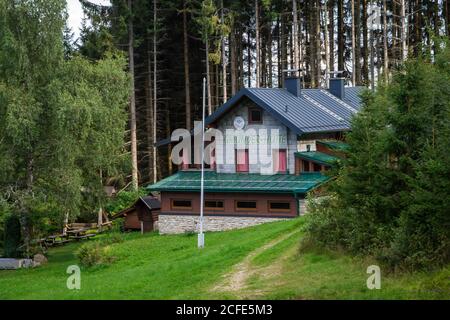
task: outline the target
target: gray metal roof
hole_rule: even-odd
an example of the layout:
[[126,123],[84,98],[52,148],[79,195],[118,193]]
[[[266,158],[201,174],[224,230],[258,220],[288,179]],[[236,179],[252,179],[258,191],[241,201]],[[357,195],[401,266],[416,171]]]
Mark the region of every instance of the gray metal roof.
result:
[[336,97],[324,89],[302,89],[300,97],[298,97],[290,93],[285,89],[277,88],[245,88],[241,90],[231,99],[226,103],[220,107],[210,116],[206,120],[207,124],[215,122],[240,100],[245,96],[267,111],[274,117],[298,134],[307,133],[333,131],[342,131],[350,129],[350,120],[353,114],[359,110],[359,98],[357,94],[363,87],[356,87],[354,88],[345,88],[346,98],[342,100]]
[[[360,110],[361,99],[359,98],[359,94],[365,87],[345,87],[345,99],[340,99],[333,95],[325,89],[301,89],[301,93],[299,97],[295,96],[283,88],[243,88],[234,96],[219,108],[205,120],[207,125],[215,122],[237,104],[241,99],[246,98],[251,100],[296,133],[298,134],[309,133],[322,132],[345,131],[350,130],[350,121],[353,114]],[[170,138],[158,141],[157,146],[170,143]]]

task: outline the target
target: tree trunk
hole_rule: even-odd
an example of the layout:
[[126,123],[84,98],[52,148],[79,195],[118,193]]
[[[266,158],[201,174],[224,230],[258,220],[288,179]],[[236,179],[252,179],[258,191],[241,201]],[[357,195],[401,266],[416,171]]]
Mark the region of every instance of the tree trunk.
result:
[[338,18],[337,16],[338,22],[338,71],[343,71],[344,69],[344,57],[345,53],[344,24],[343,0],[338,0]]
[[405,0],[401,0],[400,6],[401,14],[401,29],[402,49],[402,62],[403,62],[407,59],[408,53],[407,41],[408,33],[408,29],[406,18],[407,20],[406,13],[406,7]]
[[210,72],[209,59],[209,41],[208,36],[206,36],[205,47],[205,56],[206,62],[205,60],[206,68],[207,90],[207,95],[208,95],[207,99],[208,103],[208,115],[211,115],[213,111],[212,108],[211,86]]
[[330,51],[329,58],[329,70],[330,72],[334,71],[335,58],[334,51],[334,0],[330,0],[329,3],[328,11],[329,19],[329,53]]
[[137,136],[136,115],[135,96],[134,73],[134,36],[132,16],[132,1],[128,0],[128,8],[130,12],[130,16],[128,24],[128,41],[129,69],[131,80],[130,109],[130,117],[131,115],[130,123],[131,145],[132,171],[132,183],[133,189],[138,190],[138,173],[137,150]]
[[320,0],[317,0],[315,14],[316,12],[315,27],[315,44],[316,50],[315,48],[316,54],[316,63],[317,83],[317,87],[320,88],[321,86],[321,63],[322,59],[321,48],[321,30],[320,23],[321,11]]
[[324,37],[325,57],[325,86],[327,86],[329,82],[330,62],[330,58],[329,37],[328,16],[328,9],[326,4],[325,3],[323,19],[324,21]]
[[[299,51],[298,44],[299,46],[298,39],[298,17],[297,4],[297,0],[292,0],[293,10],[292,9],[293,19],[292,29],[293,37],[293,47],[294,51],[293,62],[293,69],[295,70],[299,69]],[[297,72],[295,72],[295,75],[297,75]]]
[[362,0],[362,19],[363,41],[363,65],[362,76],[364,80],[364,84],[369,84],[369,43],[368,39],[367,16],[367,0]]
[[252,75],[251,66],[251,59],[252,61],[251,52],[251,44],[250,33],[248,30],[247,35],[247,65],[248,81],[247,85],[249,89],[251,86],[251,73]]
[[153,49],[153,119],[154,121],[153,130],[153,181],[156,182],[157,180],[157,150],[156,146],[157,136],[157,126],[158,120],[157,116],[158,104],[157,78],[157,28],[156,29],[157,21],[157,2],[158,1],[154,0],[153,5]]
[[237,84],[238,78],[237,69],[238,61],[237,63],[236,40],[235,30],[234,21],[231,26],[231,30],[229,40],[230,38],[230,48],[231,76],[231,93],[233,97],[236,94],[237,90]]
[[147,39],[147,49],[148,47],[147,56],[147,112],[146,126],[147,132],[147,143],[148,165],[148,169],[149,181],[155,182],[154,168],[155,164],[153,160],[155,156],[153,146],[156,141],[154,141],[153,129],[156,125],[154,120],[153,103],[153,83],[151,51],[152,49],[151,39],[149,36]]
[[387,31],[387,5],[386,0],[383,0],[383,49],[384,59],[383,57],[384,68],[383,73],[384,71],[384,78],[386,83],[388,82],[389,76],[389,61],[388,52]]
[[[223,33],[222,32],[221,39],[222,37],[221,42],[222,49],[221,47],[222,59],[222,75],[223,95],[223,103],[224,103],[228,100],[227,93],[227,64],[225,50],[225,37]],[[221,23],[225,25],[224,16],[223,0],[221,2],[222,11],[221,9]]]
[[360,22],[360,18],[361,10],[360,12],[361,4],[360,0],[356,0],[354,9],[355,25],[355,78],[355,85],[361,85],[361,56],[360,31],[359,33],[361,23]]
[[183,50],[184,58],[185,90],[185,99],[186,121],[186,129],[189,130],[191,129],[191,109],[190,86],[190,81],[189,58],[189,47],[187,27],[187,3],[186,5],[187,0],[184,0],[183,17],[183,29],[184,51]]
[[260,73],[260,43],[259,16],[259,9],[258,0],[255,0],[255,19],[256,23],[255,28],[256,36],[256,85],[255,85],[257,88],[260,87],[261,74]]
[[355,1],[351,0],[351,5],[352,25],[351,29],[352,35],[352,85],[355,86],[356,82],[356,58],[357,60],[356,53],[356,47],[355,22]]

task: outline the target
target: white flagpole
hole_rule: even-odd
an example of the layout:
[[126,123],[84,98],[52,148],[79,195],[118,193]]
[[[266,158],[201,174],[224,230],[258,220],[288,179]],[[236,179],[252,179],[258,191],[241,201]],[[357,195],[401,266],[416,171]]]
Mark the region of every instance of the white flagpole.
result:
[[204,206],[204,159],[205,125],[205,105],[206,105],[205,101],[206,97],[205,98],[206,92],[206,80],[207,79],[203,78],[203,99],[202,122],[202,133],[201,156],[201,182],[200,205],[200,218],[199,225],[200,223],[200,228],[198,236],[198,248],[203,248],[204,246],[203,220]]

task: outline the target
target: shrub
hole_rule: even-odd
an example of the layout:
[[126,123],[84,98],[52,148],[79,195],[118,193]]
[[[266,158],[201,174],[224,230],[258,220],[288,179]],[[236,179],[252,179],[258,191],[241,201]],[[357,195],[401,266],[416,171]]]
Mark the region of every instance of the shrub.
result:
[[104,236],[101,240],[96,240],[96,241],[83,244],[77,251],[76,254],[79,260],[81,265],[88,267],[99,265],[108,264],[113,262],[115,258],[111,255],[110,250],[110,245],[123,242],[124,238],[123,234],[118,232],[110,232]]
[[109,264],[109,263],[113,262],[114,258],[110,253],[110,249],[109,246],[104,246],[100,241],[95,241],[95,242],[83,244],[76,252],[77,257],[79,260],[81,265],[87,267],[91,267],[97,265]]

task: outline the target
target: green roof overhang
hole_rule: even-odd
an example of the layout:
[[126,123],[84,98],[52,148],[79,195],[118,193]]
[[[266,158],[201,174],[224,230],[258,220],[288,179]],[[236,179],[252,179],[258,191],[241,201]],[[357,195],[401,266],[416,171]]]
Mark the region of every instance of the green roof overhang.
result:
[[312,151],[308,152],[294,152],[295,156],[303,159],[317,163],[322,165],[331,166],[335,165],[340,159],[340,158],[324,153],[315,151]]
[[317,143],[321,144],[329,148],[329,149],[341,152],[344,152],[348,150],[349,149],[349,145],[346,143],[341,141],[333,140],[318,140]]
[[[310,173],[303,173],[299,175],[282,174],[268,175],[255,174],[235,173],[231,174],[225,173],[218,173],[211,171],[205,171],[204,187],[206,192],[227,193],[225,192],[244,193],[265,193],[304,194],[320,185],[330,178],[318,172]],[[154,184],[147,186],[146,189],[150,191],[169,192],[200,192],[200,179],[201,175],[200,171],[180,171],[175,174],[164,179]]]

